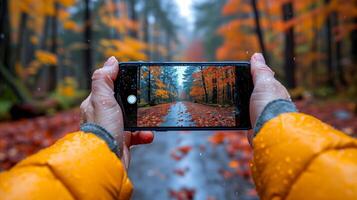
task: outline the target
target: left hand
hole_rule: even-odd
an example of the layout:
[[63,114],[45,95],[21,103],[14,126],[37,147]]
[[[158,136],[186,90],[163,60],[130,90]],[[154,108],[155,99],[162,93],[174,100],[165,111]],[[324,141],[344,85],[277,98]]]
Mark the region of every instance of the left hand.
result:
[[152,143],[154,136],[151,131],[131,132],[124,132],[124,123],[121,109],[114,96],[114,82],[117,77],[119,70],[118,61],[112,56],[105,62],[103,67],[94,71],[92,78],[92,89],[90,94],[82,103],[80,107],[81,111],[81,123],[91,122],[99,125],[106,129],[110,133],[111,133],[116,140],[119,148],[118,151],[122,161],[127,169],[130,161],[130,153],[129,148],[133,145]]

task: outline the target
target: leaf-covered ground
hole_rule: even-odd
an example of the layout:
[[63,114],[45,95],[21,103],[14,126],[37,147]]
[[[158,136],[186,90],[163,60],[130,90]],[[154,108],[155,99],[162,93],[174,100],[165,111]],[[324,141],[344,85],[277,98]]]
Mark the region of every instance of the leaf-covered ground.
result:
[[164,120],[164,118],[162,117],[166,116],[171,105],[171,103],[167,103],[165,104],[161,104],[154,106],[139,108],[138,111],[138,120],[137,122],[139,127],[155,127],[161,124]]
[[[133,148],[132,161],[129,173],[136,187],[133,199],[216,199],[240,197],[238,199],[255,199],[256,193],[253,186],[249,169],[249,164],[252,153],[244,134],[233,132],[218,132],[202,133],[182,132],[178,133],[157,133],[153,144]],[[25,157],[36,152],[41,149],[48,146],[67,133],[78,130],[79,126],[79,110],[75,109],[51,116],[0,123],[0,170],[4,170],[9,168]],[[353,104],[346,102],[342,103],[334,102],[312,102],[302,101],[296,103],[300,111],[313,115],[350,135],[356,137],[357,127],[357,116],[353,115]],[[155,112],[150,108],[145,112]],[[166,113],[170,106],[167,105]]]
[[197,127],[218,126],[235,126],[234,113],[234,108],[232,107],[221,107],[205,105],[196,103],[188,102],[184,102],[184,103],[188,109],[188,111],[191,115],[193,120],[195,123]]

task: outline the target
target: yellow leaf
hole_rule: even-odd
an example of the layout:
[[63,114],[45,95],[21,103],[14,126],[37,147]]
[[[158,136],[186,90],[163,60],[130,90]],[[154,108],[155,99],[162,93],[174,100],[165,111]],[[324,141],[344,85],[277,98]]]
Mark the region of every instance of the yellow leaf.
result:
[[52,65],[56,65],[57,63],[57,58],[55,54],[41,50],[37,50],[39,51],[36,51],[35,56],[36,54],[36,59],[42,64]]

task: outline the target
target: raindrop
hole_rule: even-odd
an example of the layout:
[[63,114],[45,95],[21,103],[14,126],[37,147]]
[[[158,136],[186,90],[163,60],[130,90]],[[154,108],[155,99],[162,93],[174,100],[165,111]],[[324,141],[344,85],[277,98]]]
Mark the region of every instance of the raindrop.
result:
[[4,39],[5,37],[4,33],[3,35],[2,33],[0,36],[1,39]]
[[41,89],[42,88],[37,88],[37,91],[40,91]]
[[249,51],[246,51],[246,54],[249,54]]
[[104,105],[107,103],[104,101],[101,103]]
[[293,58],[294,62],[296,59],[294,56]]
[[200,151],[199,155],[202,156],[202,153]]
[[285,160],[286,162],[290,162],[291,161],[290,157],[286,157]]

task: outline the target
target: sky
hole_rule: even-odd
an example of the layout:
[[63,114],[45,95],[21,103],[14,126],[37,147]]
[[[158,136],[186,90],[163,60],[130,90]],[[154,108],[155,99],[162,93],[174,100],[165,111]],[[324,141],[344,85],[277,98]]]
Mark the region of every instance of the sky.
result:
[[193,4],[194,0],[175,0],[177,5],[178,5],[178,9],[181,16],[185,18],[189,24],[188,26],[192,31],[194,21],[193,8]]

